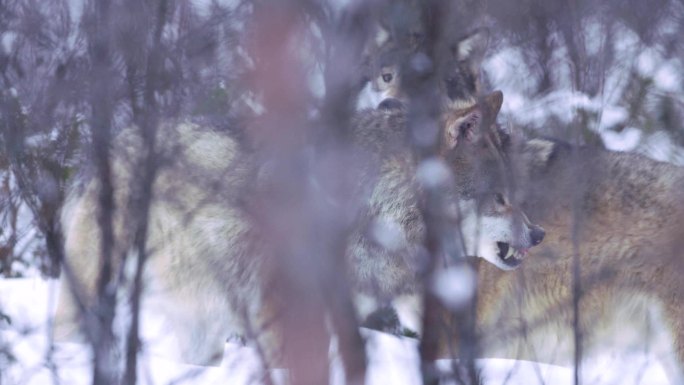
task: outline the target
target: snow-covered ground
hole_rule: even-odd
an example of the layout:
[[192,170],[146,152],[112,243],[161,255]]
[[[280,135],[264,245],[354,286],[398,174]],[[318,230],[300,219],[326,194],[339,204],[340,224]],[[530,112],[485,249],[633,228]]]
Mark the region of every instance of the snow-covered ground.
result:
[[[35,279],[0,280],[0,311],[10,317],[11,323],[0,319],[0,384],[16,385],[71,384],[90,384],[89,350],[83,344],[57,344],[51,352],[47,327],[57,296],[58,282]],[[257,356],[251,348],[227,343],[221,367],[200,367],[178,363],[171,359],[162,357],[156,352],[174,353],[173,342],[163,330],[163,321],[152,315],[144,319],[143,330],[146,343],[139,370],[140,384],[225,384],[237,385],[261,383]],[[369,366],[367,383],[375,385],[384,384],[411,385],[420,383],[417,348],[417,341],[364,330],[364,334],[368,339]],[[536,363],[501,359],[483,359],[477,361],[487,384],[531,385],[540,384],[569,385],[573,383],[573,369]],[[586,384],[641,384],[648,385],[669,384],[659,363],[646,356],[630,356],[621,366],[624,370],[604,370],[604,364],[610,363],[612,368],[617,367],[608,355],[588,361],[585,368]],[[446,372],[450,369],[452,361],[440,360],[437,365]],[[276,372],[275,378],[283,378],[284,373]]]

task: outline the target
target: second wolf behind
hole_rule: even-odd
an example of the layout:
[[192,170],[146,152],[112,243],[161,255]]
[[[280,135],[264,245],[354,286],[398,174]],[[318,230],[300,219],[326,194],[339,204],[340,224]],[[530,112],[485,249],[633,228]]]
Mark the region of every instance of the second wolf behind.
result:
[[[441,98],[441,107],[443,111],[459,111],[472,107],[483,93],[480,74],[482,61],[488,44],[489,32],[483,28],[479,28],[447,44],[447,53],[443,63],[439,67],[439,80],[438,85]],[[365,68],[369,81],[360,96],[359,109],[367,108],[386,107],[392,108],[399,106],[393,101],[398,101],[405,104],[407,100],[405,87],[402,83],[402,68],[408,64],[415,51],[410,44],[400,42],[379,25],[374,45],[368,48]]]

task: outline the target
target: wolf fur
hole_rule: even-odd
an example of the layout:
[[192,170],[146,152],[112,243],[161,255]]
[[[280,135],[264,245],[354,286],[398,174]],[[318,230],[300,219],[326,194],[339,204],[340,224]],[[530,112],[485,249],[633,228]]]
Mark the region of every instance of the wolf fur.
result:
[[520,156],[525,176],[524,194],[525,208],[548,232],[545,242],[530,252],[531,261],[514,273],[506,274],[484,265],[480,267],[478,315],[482,330],[484,355],[524,359],[562,364],[573,364],[573,255],[577,254],[580,276],[579,329],[585,357],[611,348],[623,351],[647,351],[659,357],[673,384],[684,384],[684,306],[681,299],[684,294],[684,260],[681,249],[684,244],[684,196],[684,169],[635,154],[610,152],[600,149],[578,147],[543,139],[526,141]]

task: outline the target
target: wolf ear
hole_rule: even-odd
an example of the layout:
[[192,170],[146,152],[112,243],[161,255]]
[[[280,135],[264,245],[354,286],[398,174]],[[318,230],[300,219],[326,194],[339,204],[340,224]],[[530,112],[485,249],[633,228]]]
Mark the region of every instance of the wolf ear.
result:
[[485,28],[479,28],[458,41],[453,50],[457,60],[462,61],[471,61],[479,67],[479,63],[482,59],[487,48],[489,37],[489,31]]
[[463,139],[473,143],[481,133],[480,127],[485,117],[489,120],[495,121],[503,102],[503,93],[500,91],[494,91],[473,107],[468,110],[464,113],[454,114],[447,113],[447,117],[445,121],[444,137],[443,140],[448,150],[455,148],[459,141]]
[[473,142],[476,140],[482,119],[482,112],[479,106],[475,106],[466,113],[457,117],[447,118],[445,125],[443,141],[448,151],[455,148],[460,141],[465,140],[469,142]]
[[531,139],[524,142],[522,152],[530,172],[534,173],[541,172],[547,169],[558,150],[558,143],[550,140],[542,139]]
[[381,47],[389,42],[391,36],[389,30],[385,26],[380,23],[374,24],[373,42],[376,47]]
[[376,22],[371,25],[371,30],[362,50],[362,67],[365,72],[367,72],[366,76],[370,78],[374,78],[373,67],[377,64],[373,62],[375,61],[382,48],[390,44],[391,38],[389,30],[383,26],[380,22]]

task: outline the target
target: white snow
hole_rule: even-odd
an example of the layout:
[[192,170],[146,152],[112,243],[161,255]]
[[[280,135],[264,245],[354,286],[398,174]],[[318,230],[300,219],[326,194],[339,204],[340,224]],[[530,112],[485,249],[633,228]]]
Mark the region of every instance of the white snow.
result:
[[[614,151],[635,151],[655,159],[680,164],[684,161],[684,149],[669,138],[658,136],[651,138],[653,130],[662,131],[670,127],[649,126],[647,131],[637,125],[643,120],[630,121],[629,100],[634,94],[634,72],[645,82],[646,104],[640,112],[644,119],[658,115],[657,105],[650,103],[656,97],[666,97],[681,100],[684,83],[684,64],[681,59],[669,52],[663,42],[645,42],[627,25],[620,23],[613,25],[612,36],[617,38],[606,40],[607,28],[599,21],[589,16],[582,24],[586,52],[591,58],[606,50],[614,51],[614,56],[605,66],[600,87],[596,95],[591,96],[582,92],[573,83],[570,70],[572,65],[564,45],[552,44],[551,57],[547,64],[552,86],[547,93],[538,93],[539,70],[525,55],[525,48],[504,38],[491,48],[482,66],[491,89],[503,90],[504,96],[502,112],[514,127],[523,127],[534,130],[537,135],[554,135],[547,126],[567,125],[573,123],[580,111],[588,113],[588,128],[599,134],[607,148]],[[673,33],[674,25],[667,20],[653,27],[665,36]],[[552,33],[548,38],[552,42],[561,41]]]
[[600,111],[600,120],[598,130],[602,132],[625,122],[629,118],[629,113],[627,109],[621,106],[607,106]]
[[643,49],[637,58],[636,67],[639,74],[643,77],[647,77],[652,75],[655,71],[657,67],[657,63],[662,61],[662,56],[658,50],[652,47],[648,47]]
[[681,86],[682,82],[681,75],[681,64],[673,60],[664,63],[658,68],[653,77],[654,85],[660,90],[667,92],[681,92]]
[[[59,343],[50,355],[47,328],[58,290],[57,282],[37,279],[0,280],[0,309],[12,319],[11,326],[0,320],[0,383],[5,384],[40,385],[53,383],[54,376],[58,376],[62,384],[77,385],[90,383],[90,355],[87,346],[73,343]],[[164,339],[160,321],[147,318],[143,330],[147,349],[143,350],[139,371],[139,384],[228,384],[236,385],[261,383],[258,357],[251,348],[232,343],[226,345],[223,362],[220,367],[201,367],[183,364],[149,352],[161,350],[174,348]],[[367,383],[371,385],[387,384],[400,385],[421,384],[416,340],[362,329],[362,334],[366,337],[369,360]],[[571,385],[573,369],[537,363],[502,359],[480,359],[475,362],[486,380],[485,384],[533,385],[538,384]],[[595,358],[585,369],[586,378],[596,385],[617,384],[638,384],[651,385],[668,384],[662,368],[650,356],[634,354],[628,360],[616,367],[614,356],[608,355]],[[437,362],[438,368],[445,373],[449,372],[454,361],[444,359]],[[16,357],[16,362],[7,363],[1,356],[6,348]],[[287,372],[277,369],[273,374],[277,382],[282,384]],[[619,371],[605,370],[606,366],[625,368]],[[332,377],[339,380],[343,377],[337,372]],[[446,380],[443,384],[453,384]]]
[[633,151],[639,144],[642,137],[642,131],[633,127],[626,127],[621,132],[611,131],[606,131],[602,133],[602,137],[608,149],[614,151]]

